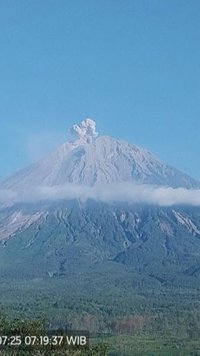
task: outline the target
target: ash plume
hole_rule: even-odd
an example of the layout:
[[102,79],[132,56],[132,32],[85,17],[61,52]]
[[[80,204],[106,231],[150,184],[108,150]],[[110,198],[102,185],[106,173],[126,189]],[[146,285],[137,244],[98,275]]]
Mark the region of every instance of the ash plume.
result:
[[86,139],[90,138],[94,138],[98,136],[98,132],[96,132],[96,122],[93,120],[89,118],[86,119],[82,121],[78,124],[73,125],[71,129],[70,128],[70,132],[75,139],[82,139],[86,138]]

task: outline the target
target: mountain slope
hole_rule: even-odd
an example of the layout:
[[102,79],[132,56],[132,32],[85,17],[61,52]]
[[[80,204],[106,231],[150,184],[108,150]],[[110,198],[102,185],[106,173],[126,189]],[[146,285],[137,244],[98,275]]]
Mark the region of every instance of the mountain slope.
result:
[[[41,201],[37,199],[33,202],[16,203],[0,209],[0,249],[1,273],[6,273],[23,275],[25,269],[27,275],[34,275],[38,273],[45,277],[48,273],[58,275],[66,270],[71,266],[76,270],[80,265],[89,267],[88,272],[96,263],[100,265],[111,262],[121,266],[130,266],[138,273],[146,271],[150,274],[155,275],[155,271],[159,271],[161,276],[168,271],[170,275],[175,273],[176,267],[182,277],[187,273],[193,273],[198,275],[200,260],[200,213],[199,208],[176,206],[165,208],[159,206],[143,205],[129,203],[101,203],[97,200],[69,200],[63,199]],[[131,181],[176,187],[194,188],[199,187],[199,183],[186,175],[168,166],[161,162],[149,152],[142,148],[105,136],[97,136],[95,122],[89,119],[73,127],[72,132],[77,135],[74,141],[65,143],[54,152],[33,165],[19,172],[2,182],[0,189],[6,189],[21,192],[42,186],[51,187],[68,183],[74,183],[81,186],[93,186],[106,183],[125,182]]]
[[[150,344],[154,344],[154,336],[159,333],[164,343],[169,342],[172,347],[172,353],[180,351],[179,345],[182,337],[184,345],[189,336],[198,335],[195,330],[200,330],[199,324],[200,242],[200,195],[198,190],[164,188],[155,185],[167,185],[173,187],[199,188],[199,183],[186,175],[162,163],[148,151],[128,143],[105,136],[97,136],[95,122],[87,120],[72,128],[72,133],[76,135],[76,139],[61,146],[53,153],[7,179],[0,184],[0,275],[1,309],[13,316],[38,319],[50,320],[50,327],[56,329],[64,328],[78,330],[89,330],[92,335],[110,336],[119,332],[125,340],[127,332],[131,338],[135,335],[142,341],[142,355],[145,343],[141,337],[149,334]],[[100,200],[99,190],[107,196],[105,191],[111,191],[111,199]],[[86,194],[87,200],[79,194],[79,190],[85,192],[97,191],[97,196]],[[143,200],[129,200],[131,194],[148,198]],[[59,192],[54,198],[46,193],[42,196],[42,192]],[[132,356],[136,349],[135,338],[130,352]],[[118,191],[124,199],[112,199]],[[151,199],[150,189],[155,190],[153,197],[159,196],[159,199]],[[188,346],[186,355],[195,350]],[[131,182],[146,183],[146,185],[128,184]],[[189,195],[193,198],[185,200],[181,197]],[[162,353],[159,342],[157,350],[158,354]],[[74,188],[77,194],[68,195]],[[182,205],[186,200],[191,206]],[[3,196],[7,197],[5,203],[1,200]],[[176,191],[176,199],[171,199]],[[165,196],[170,204],[165,204]],[[146,320],[146,324],[141,324],[141,320]]]
[[[98,184],[110,183],[127,182],[134,181],[134,182],[169,186],[173,187],[200,188],[200,183],[186,175],[160,161],[152,154],[147,150],[120,140],[116,140],[107,136],[98,136],[94,130],[95,126],[95,122],[89,119],[74,127],[78,130],[78,137],[72,142],[68,142],[62,145],[54,152],[43,158],[38,162],[20,171],[7,179],[0,184],[0,189],[25,190],[39,186],[50,186],[61,185],[69,183],[91,186]],[[83,133],[82,125],[86,128]],[[92,125],[93,131],[91,129]]]
[[24,225],[15,231],[14,236],[1,238],[0,244],[1,275],[37,277],[68,275],[69,271],[87,270],[88,278],[94,267],[98,264],[100,270],[104,264],[111,262],[119,266],[124,265],[133,271],[139,273],[144,273],[154,278],[170,284],[173,278],[187,282],[188,277],[191,283],[196,283],[196,278],[200,278],[200,208],[168,208],[118,205],[113,206],[100,203],[89,202],[81,206],[76,201],[50,204],[45,206],[19,205],[5,210],[0,219],[0,226],[6,225],[6,221],[15,215],[27,217],[31,216],[31,223],[24,221]]

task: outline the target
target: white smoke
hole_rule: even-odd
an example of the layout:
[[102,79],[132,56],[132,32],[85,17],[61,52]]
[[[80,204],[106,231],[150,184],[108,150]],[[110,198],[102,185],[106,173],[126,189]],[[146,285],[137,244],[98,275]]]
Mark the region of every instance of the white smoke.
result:
[[32,189],[32,190],[21,192],[16,192],[5,190],[6,191],[0,190],[0,205],[6,203],[10,205],[19,202],[34,202],[44,200],[56,201],[57,200],[64,200],[79,199],[83,201],[90,199],[107,203],[118,202],[137,203],[162,206],[187,205],[196,206],[200,206],[200,190],[191,190],[183,188],[160,187],[148,185],[139,185],[127,182],[127,183],[112,184],[95,186],[95,187],[82,186],[73,184],[69,184],[50,187],[45,186]]
[[98,136],[98,134],[96,131],[96,122],[93,120],[89,118],[86,119],[78,124],[73,125],[71,129],[70,128],[70,132],[75,138],[82,139],[82,138],[87,139],[94,138]]

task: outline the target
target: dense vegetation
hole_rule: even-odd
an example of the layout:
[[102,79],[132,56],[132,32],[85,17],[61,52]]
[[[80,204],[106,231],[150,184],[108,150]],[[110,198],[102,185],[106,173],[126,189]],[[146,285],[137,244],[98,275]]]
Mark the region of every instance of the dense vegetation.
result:
[[[0,248],[0,312],[7,317],[2,319],[2,328],[12,329],[15,319],[26,320],[26,328],[33,325],[38,327],[42,321],[43,328],[54,329],[60,328],[90,330],[91,349],[87,351],[89,355],[131,356],[136,355],[200,355],[200,212],[198,208],[174,208],[178,215],[170,208],[149,207],[144,209],[140,207],[121,207],[94,206],[90,204],[86,209],[81,207],[51,206],[45,219],[36,225],[32,224],[27,230],[20,231],[12,238],[7,241],[2,241]],[[27,215],[39,207],[22,207]],[[1,211],[1,218],[5,219],[13,211]],[[74,355],[79,356],[81,351],[76,351]]]
[[[70,356],[105,356],[107,353],[107,346],[101,343],[101,344],[91,346],[82,349],[72,348],[67,350],[63,346],[60,350],[59,347],[56,348],[50,345],[36,346],[28,346],[23,344],[19,346],[12,346],[8,345],[0,346],[0,355],[5,356],[9,355],[18,356],[27,356],[31,355],[46,356],[52,355],[59,356],[63,355]],[[21,319],[16,319],[8,321],[4,316],[0,316],[0,334],[9,336],[10,335],[20,335],[23,340],[23,336],[30,335],[38,337],[42,335],[46,335],[46,331],[45,329],[44,322],[40,321],[29,321]]]
[[[116,286],[114,290],[107,285],[103,288],[96,288],[95,284],[90,287],[83,288],[84,280],[79,288],[75,285],[66,290],[66,279],[62,278],[51,278],[44,280],[40,279],[29,281],[12,281],[8,284],[1,283],[1,310],[8,320],[7,329],[13,329],[15,324],[11,324],[15,318],[26,320],[40,320],[48,328],[61,328],[90,330],[91,345],[99,344],[108,345],[108,355],[198,355],[200,351],[200,293],[198,287],[192,289],[184,288],[154,287],[144,291],[130,287],[123,290]],[[105,355],[105,350],[93,349],[94,355]],[[41,325],[32,323],[33,327]]]

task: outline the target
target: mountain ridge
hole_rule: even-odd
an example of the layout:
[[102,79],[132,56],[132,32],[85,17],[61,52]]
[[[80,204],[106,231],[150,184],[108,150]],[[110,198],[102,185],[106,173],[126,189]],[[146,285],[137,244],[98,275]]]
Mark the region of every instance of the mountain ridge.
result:
[[49,186],[62,185],[68,183],[72,183],[80,185],[93,186],[100,184],[105,184],[125,182],[134,182],[144,184],[153,184],[166,186],[170,186],[174,188],[183,187],[188,189],[193,188],[200,188],[200,182],[172,167],[160,161],[154,154],[143,148],[129,143],[124,140],[117,140],[108,136],[99,136],[96,132],[96,124],[92,119],[87,119],[78,125],[74,125],[71,131],[77,135],[74,141],[64,143],[51,153],[28,167],[21,170],[4,180],[0,184],[0,189],[23,190],[38,186]]
[[[197,206],[176,204],[177,199],[170,201],[169,206],[160,206],[157,200],[151,198],[149,190],[145,190],[145,184],[157,184],[160,188],[154,191],[154,197],[169,195],[175,191],[179,198],[189,192],[194,202],[198,191],[189,188],[199,187],[199,183],[186,175],[164,164],[148,151],[120,140],[116,140],[107,136],[97,136],[95,123],[91,120],[74,126],[72,132],[76,134],[76,140],[65,143],[54,152],[33,165],[19,172],[0,185],[0,189],[17,190],[23,195],[23,191],[42,185],[51,189],[69,182],[69,189],[80,187],[98,188],[97,183],[102,182],[102,190],[109,190],[112,196],[114,183],[122,197],[124,192],[121,187],[128,181],[138,182],[134,194],[146,196],[150,203],[142,203],[126,201],[102,201],[98,199],[70,199],[70,194],[66,199],[65,192],[61,190],[62,199],[41,199],[15,202],[9,206],[0,208],[0,259],[1,267],[0,277],[5,279],[12,278],[16,279],[49,278],[55,283],[56,278],[63,278],[64,283],[71,285],[70,273],[81,276],[84,286],[91,284],[103,289],[111,276],[109,287],[113,288],[120,283],[119,293],[123,293],[127,277],[133,284],[133,279],[139,283],[145,291],[153,284],[174,287],[196,285],[200,278],[200,210],[198,197]],[[188,189],[164,189],[163,185],[178,187],[185,187]],[[131,194],[128,184],[127,185],[126,198]]]

